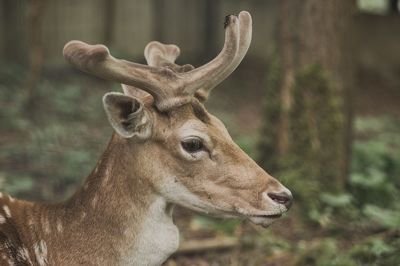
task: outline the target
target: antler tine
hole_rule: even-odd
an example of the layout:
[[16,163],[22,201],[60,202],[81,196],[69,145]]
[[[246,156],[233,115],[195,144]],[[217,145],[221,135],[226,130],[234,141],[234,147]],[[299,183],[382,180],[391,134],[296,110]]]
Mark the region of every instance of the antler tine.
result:
[[213,79],[208,79],[203,85],[197,92],[200,97],[205,101],[207,99],[210,92],[214,88],[221,82],[229,76],[238,66],[243,59],[247,52],[251,42],[252,34],[252,20],[250,15],[247,11],[242,11],[239,15],[239,22],[240,32],[239,47],[238,51],[235,57],[229,66],[223,70],[217,78]]
[[233,72],[243,59],[250,45],[252,34],[252,22],[251,15],[245,11],[241,11],[238,17],[231,15],[226,17],[225,25],[226,29],[224,46],[222,50],[216,58],[207,64],[195,69],[192,65],[188,65],[180,66],[174,63],[180,52],[179,47],[172,45],[167,45],[156,42],[152,42],[147,45],[145,51],[145,56],[149,65],[159,67],[169,67],[176,72],[185,74],[182,78],[184,81],[185,92],[190,95],[198,94],[202,100],[206,100],[211,90],[215,87]]
[[[161,68],[163,67],[172,69],[174,72],[179,73],[185,72],[195,69],[192,65],[187,64],[182,66],[174,63],[180,53],[180,50],[178,46],[171,44],[167,45],[156,41],[152,41],[145,46],[144,55],[149,66]],[[121,84],[124,92],[126,95],[130,95],[143,101],[148,100],[148,93],[136,87],[123,84]],[[177,98],[169,101],[169,102],[173,103],[167,106],[171,108],[174,104],[178,103],[182,104],[186,102],[178,99],[183,97],[177,96]],[[183,99],[188,96],[184,95]],[[166,105],[162,104],[165,108]]]
[[192,65],[188,64],[181,66],[174,63],[177,58],[180,54],[180,50],[178,46],[171,44],[167,45],[156,41],[151,41],[153,42],[148,43],[145,49],[144,54],[147,61],[148,65],[156,67],[169,67],[173,69],[176,73],[181,73],[193,70],[194,68]]
[[164,44],[161,43],[156,41],[152,41],[146,45],[144,52],[144,55],[149,66],[161,67],[175,62],[175,61],[180,54],[180,50],[178,46],[171,44],[170,45]]
[[221,74],[224,73],[225,69],[229,67],[235,58],[238,51],[239,45],[239,18],[233,15],[226,16],[225,25],[225,40],[224,45],[222,51],[218,55],[218,56],[208,63],[191,71],[185,73],[185,91],[189,94],[194,95],[199,88],[203,88],[205,84],[212,80],[220,79]]
[[218,56],[213,60],[205,65],[187,73],[190,77],[191,83],[187,88],[192,94],[194,90],[205,100],[212,89],[220,83],[232,73],[240,63],[245,55],[250,45],[252,32],[252,22],[250,14],[245,11],[241,11],[238,17],[228,16],[225,23],[232,27],[235,30],[231,33],[227,28],[224,47]]
[[[149,93],[154,97],[155,101],[161,101],[172,96],[168,92],[173,92],[170,90],[162,90],[161,87],[165,87],[165,83],[161,86],[163,76],[158,73],[160,69],[149,66],[134,63],[112,57],[107,47],[103,45],[90,45],[80,41],[70,41],[65,46],[63,52],[65,58],[73,65],[82,71],[86,72],[105,79],[137,87]],[[172,75],[167,77],[171,80],[173,79]]]
[[[168,67],[172,68],[175,72],[179,73],[183,67],[173,63],[180,54],[180,50],[178,46],[172,44],[168,45],[156,41],[152,41],[145,46],[144,55],[149,66],[156,67]],[[122,83],[122,87],[125,94],[133,96],[140,99],[146,99],[148,94],[142,90],[133,86],[129,86]],[[190,69],[191,71],[194,67],[192,65]]]

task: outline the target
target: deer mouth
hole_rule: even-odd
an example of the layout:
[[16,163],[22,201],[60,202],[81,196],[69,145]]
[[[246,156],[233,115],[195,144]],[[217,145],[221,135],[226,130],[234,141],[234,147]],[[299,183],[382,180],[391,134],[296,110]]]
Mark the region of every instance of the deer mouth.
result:
[[250,217],[266,218],[270,218],[275,219],[280,218],[282,215],[282,213],[277,213],[279,214],[265,215],[251,215]]
[[265,228],[269,227],[270,225],[282,216],[282,213],[277,213],[277,214],[259,215],[251,215],[246,217],[253,223],[257,225],[260,225]]

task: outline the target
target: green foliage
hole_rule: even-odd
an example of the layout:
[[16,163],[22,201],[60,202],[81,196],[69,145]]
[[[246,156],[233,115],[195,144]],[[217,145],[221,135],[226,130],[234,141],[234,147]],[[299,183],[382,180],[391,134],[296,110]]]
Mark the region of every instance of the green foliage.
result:
[[[29,110],[28,100],[26,90],[20,86],[12,71],[1,75],[3,82],[0,86],[0,105],[1,111],[0,122],[2,126],[0,130],[1,137],[0,142],[0,164],[4,179],[1,189],[16,196],[31,199],[61,199],[66,197],[82,180],[89,173],[106,142],[107,135],[103,133],[107,125],[101,103],[102,91],[89,88],[83,88],[74,80],[59,83],[43,79],[35,91],[35,107]],[[37,121],[34,117],[40,117]]]
[[376,236],[373,236],[366,239],[366,240],[354,245],[350,248],[345,249],[340,247],[340,239],[331,237],[327,237],[310,242],[301,242],[294,250],[297,260],[295,264],[299,266],[305,265],[326,266],[357,266],[361,265],[366,266],[396,266],[400,262],[399,247],[399,240],[393,241],[389,243]]
[[358,265],[355,261],[350,258],[345,252],[341,252],[338,245],[338,241],[332,238],[325,238],[311,243],[301,242],[298,247],[296,251],[298,255],[298,259],[295,265],[301,266],[303,265],[314,266],[354,266]]
[[359,205],[364,204],[372,204],[386,208],[398,202],[400,189],[400,123],[394,119],[384,117],[379,119],[374,119],[370,118],[356,121],[356,129],[359,136],[354,144],[353,150],[352,173],[350,179],[351,191]]
[[294,157],[288,157],[282,166],[281,177],[294,193],[296,207],[302,210],[302,221],[308,229],[307,234],[314,230],[317,224],[325,233],[323,237],[308,240],[291,247],[291,253],[296,259],[295,265],[399,265],[400,259],[400,240],[399,236],[400,222],[400,126],[398,119],[387,117],[377,117],[373,118],[357,118],[355,122],[355,138],[353,145],[351,172],[346,189],[337,191],[330,190],[326,181],[309,175],[308,160],[315,158],[306,154],[301,162]]
[[[400,209],[382,208],[372,205],[368,204],[364,206],[363,210],[363,214],[368,218],[369,218],[385,228],[395,230],[400,228]],[[393,204],[398,208],[399,204]]]
[[400,243],[399,239],[392,241],[389,243],[384,241],[378,237],[372,236],[362,243],[356,245],[350,250],[348,254],[356,261],[357,261],[358,265],[373,266],[381,265],[382,266],[397,266],[400,261],[400,256],[399,252],[400,248]]
[[196,215],[191,222],[195,224],[195,227],[203,229],[212,230],[222,233],[226,235],[233,235],[238,226],[240,225],[241,221],[236,219],[225,219],[223,220],[215,218],[205,216],[201,215]]
[[1,130],[24,130],[30,128],[30,121],[25,117],[21,115],[22,110],[26,109],[25,102],[26,104],[27,94],[25,91],[14,84],[10,85],[14,77],[10,75],[6,75],[0,79],[4,80],[0,85],[0,99],[1,117],[0,115]]
[[275,253],[287,252],[291,250],[291,246],[289,241],[281,237],[274,234],[270,231],[269,230],[265,230],[260,234],[259,238],[256,239],[256,246],[258,246],[262,251],[268,255],[271,255]]
[[354,203],[358,208],[362,210],[360,214],[364,223],[369,222],[376,224],[385,229],[396,229],[400,228],[400,165],[400,124],[397,120],[386,117],[380,118],[368,118],[356,120],[356,132],[357,138],[354,143],[353,148],[353,152],[352,171],[349,182],[349,188],[354,199]]
[[321,201],[323,201],[326,205],[337,208],[344,208],[352,203],[352,199],[353,199],[351,195],[347,193],[334,194],[328,193],[322,193],[320,197]]
[[26,193],[32,189],[33,185],[33,181],[31,177],[29,176],[15,176],[15,177],[11,179],[12,178],[7,179],[5,183],[1,184],[6,187],[8,192],[14,195],[21,193]]

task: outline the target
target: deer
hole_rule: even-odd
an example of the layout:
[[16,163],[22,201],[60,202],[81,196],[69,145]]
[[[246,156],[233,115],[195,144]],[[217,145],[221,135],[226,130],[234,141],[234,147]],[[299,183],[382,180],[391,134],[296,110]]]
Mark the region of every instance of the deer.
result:
[[225,40],[223,48],[213,60],[197,68],[189,64],[179,65],[174,62],[180,54],[179,46],[152,41],[146,46],[144,52],[148,65],[134,63],[113,57],[105,45],[92,45],[79,41],[71,41],[64,46],[63,54],[67,61],[80,70],[103,79],[122,84],[123,93],[115,92],[106,93],[103,98],[104,109],[114,132],[105,151],[91,173],[71,197],[59,203],[42,203],[19,200],[5,194],[0,193],[0,265],[161,265],[179,247],[179,231],[173,221],[173,208],[177,205],[208,215],[246,219],[255,224],[268,227],[290,208],[293,198],[289,190],[260,167],[233,141],[223,123],[207,111],[204,105],[212,89],[230,75],[242,61],[250,45],[252,33],[252,20],[249,12],[243,11],[236,15],[228,15],[225,20]]

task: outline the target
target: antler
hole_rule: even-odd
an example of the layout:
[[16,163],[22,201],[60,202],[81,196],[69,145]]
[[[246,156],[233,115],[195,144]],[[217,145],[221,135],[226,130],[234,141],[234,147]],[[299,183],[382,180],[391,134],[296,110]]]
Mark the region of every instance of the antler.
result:
[[221,82],[227,78],[238,66],[241,62],[246,54],[250,45],[252,36],[252,20],[250,14],[247,12],[241,12],[239,15],[240,27],[239,48],[235,57],[232,61],[229,67],[225,68],[222,73],[219,74],[218,78],[205,80],[203,86],[197,92],[205,101],[208,97],[211,90],[217,86]]
[[147,62],[149,66],[160,67],[168,67],[179,73],[187,72],[193,70],[194,68],[192,65],[188,64],[181,66],[174,63],[180,53],[180,50],[178,46],[170,44],[170,45],[160,43],[156,41],[152,41],[145,47],[144,54]]
[[153,96],[156,107],[162,111],[190,102],[193,95],[200,89],[207,97],[210,90],[227,77],[238,65],[244,56],[249,46],[251,38],[251,15],[247,12],[241,12],[238,17],[231,15],[226,17],[225,26],[226,30],[224,47],[217,57],[207,64],[195,69],[190,65],[180,66],[174,63],[181,50],[175,45],[166,45],[156,42],[149,43],[145,50],[145,56],[149,65],[138,64],[114,58],[106,47],[102,45],[91,45],[78,41],[72,41],[66,44],[63,52],[66,59],[73,65],[83,71],[105,79],[140,88]]

